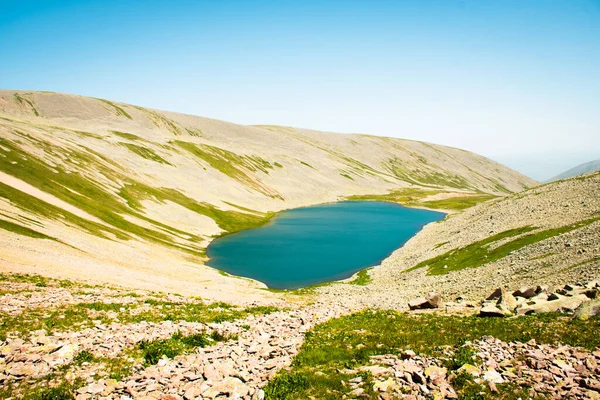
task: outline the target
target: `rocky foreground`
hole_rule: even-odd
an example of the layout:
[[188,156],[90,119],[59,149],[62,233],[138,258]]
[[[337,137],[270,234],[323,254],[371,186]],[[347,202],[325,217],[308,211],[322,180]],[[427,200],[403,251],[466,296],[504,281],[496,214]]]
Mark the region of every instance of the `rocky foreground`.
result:
[[[262,399],[270,393],[264,389],[278,372],[288,369],[303,345],[306,333],[317,325],[357,310],[338,304],[317,303],[296,309],[279,310],[263,308],[236,309],[223,304],[204,304],[201,300],[146,292],[84,286],[62,282],[42,280],[35,283],[4,276],[0,283],[4,340],[0,347],[0,395],[5,398],[45,398],[32,396],[47,387],[55,387],[63,397],[53,398],[104,399]],[[512,342],[508,343],[486,336],[445,352],[446,358],[428,356],[404,347],[395,353],[372,356],[368,364],[340,370],[347,391],[340,398],[458,398],[461,392],[454,388],[465,378],[471,384],[483,384],[491,394],[498,392],[496,386],[510,384],[528,393],[551,395],[557,398],[600,398],[600,349],[592,351],[570,346]],[[203,339],[177,353],[169,354],[168,344],[186,338]],[[444,359],[456,357],[465,349],[470,351],[468,360],[455,370],[449,370]],[[30,316],[38,317],[45,329],[30,331],[27,326]],[[426,300],[445,310],[440,295]],[[52,322],[56,310],[63,310],[56,319],[73,319],[73,323]],[[154,356],[147,351],[154,343],[158,351]],[[193,317],[183,311],[196,306]],[[74,318],[77,312],[83,310],[83,318]],[[598,284],[588,284],[594,290],[598,291]],[[508,293],[500,291],[505,301]],[[270,398],[284,398],[271,393]],[[483,308],[490,306],[489,302],[483,302]]]

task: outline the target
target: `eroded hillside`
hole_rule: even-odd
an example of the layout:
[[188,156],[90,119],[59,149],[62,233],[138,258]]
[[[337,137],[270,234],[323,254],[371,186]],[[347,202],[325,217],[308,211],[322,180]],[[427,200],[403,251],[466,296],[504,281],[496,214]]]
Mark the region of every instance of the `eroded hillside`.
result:
[[364,135],[345,135],[274,126],[244,126],[198,117],[154,110],[104,100],[55,93],[1,91],[0,96],[0,237],[2,269],[81,279],[100,279],[104,281],[153,289],[167,289],[190,293],[217,293],[228,298],[236,297],[240,290],[250,297],[262,285],[239,278],[233,288],[230,279],[203,265],[205,246],[217,235],[264,224],[277,210],[337,200],[346,196],[385,193],[402,188],[428,190],[433,194],[446,193],[504,195],[534,186],[536,182],[488,159],[462,150],[420,142]]

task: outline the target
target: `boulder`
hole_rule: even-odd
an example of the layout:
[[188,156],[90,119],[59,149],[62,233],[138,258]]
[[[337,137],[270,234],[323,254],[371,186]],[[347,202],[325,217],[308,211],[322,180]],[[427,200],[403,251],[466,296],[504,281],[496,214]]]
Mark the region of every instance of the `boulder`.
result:
[[528,299],[534,297],[536,294],[536,288],[532,287],[522,287],[514,292],[513,291],[513,296],[518,297],[522,297]]
[[544,292],[541,292],[537,294],[529,300],[536,302],[544,301],[548,301],[549,296],[548,294]]
[[496,300],[500,298],[502,293],[504,289],[500,287],[496,289],[485,299],[487,301],[492,300]]
[[600,288],[600,281],[596,280],[592,281],[591,281],[585,284],[585,288],[590,289],[595,289]]
[[564,286],[564,290],[568,292],[578,290],[583,288],[579,286],[574,284],[567,284]]
[[525,305],[518,307],[516,311],[518,315],[524,315],[537,313],[554,312],[573,312],[583,303],[590,300],[584,295],[579,294],[571,297],[560,297],[559,299],[550,301],[542,301],[529,305]]
[[564,296],[560,294],[556,293],[551,293],[548,297],[547,301],[552,301],[562,299]]
[[503,289],[502,288],[501,293],[501,294],[496,304],[500,307],[499,308],[508,310],[512,312],[519,305],[517,301],[513,295]]
[[441,295],[436,292],[430,292],[427,298],[421,297],[408,301],[408,305],[410,310],[439,308],[441,301]]
[[510,316],[511,314],[508,310],[504,310],[497,306],[493,304],[487,303],[488,304],[484,304],[480,310],[479,316],[484,317],[503,317]]
[[548,294],[549,292],[549,286],[545,285],[540,285],[536,287],[535,291],[538,295],[542,293]]
[[591,301],[582,303],[574,312],[574,317],[579,319],[586,320],[592,317],[600,314],[600,299],[596,299]]

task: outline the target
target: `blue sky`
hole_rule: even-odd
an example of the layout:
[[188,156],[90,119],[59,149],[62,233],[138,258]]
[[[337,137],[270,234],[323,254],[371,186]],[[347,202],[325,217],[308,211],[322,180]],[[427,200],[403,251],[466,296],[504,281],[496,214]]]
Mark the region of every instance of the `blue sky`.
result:
[[68,1],[0,1],[0,88],[57,91],[111,99],[155,108],[183,112],[245,124],[276,124],[335,131],[366,133],[422,140],[468,149],[492,158],[542,180],[580,163],[600,158],[600,0],[499,0],[239,1],[231,0],[195,1]]

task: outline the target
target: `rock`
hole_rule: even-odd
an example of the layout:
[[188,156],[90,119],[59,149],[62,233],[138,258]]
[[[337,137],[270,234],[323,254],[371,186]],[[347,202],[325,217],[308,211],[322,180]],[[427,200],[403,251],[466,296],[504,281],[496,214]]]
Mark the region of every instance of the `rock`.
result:
[[424,373],[427,378],[433,383],[436,385],[440,384],[445,378],[446,377],[447,369],[445,368],[434,366],[430,366],[426,368],[425,367]]
[[481,374],[480,370],[476,366],[469,364],[464,364],[456,371],[459,372],[464,372],[469,374],[475,377],[479,377]]
[[54,356],[57,363],[61,364],[70,362],[78,351],[79,347],[77,344],[66,344],[53,353],[53,357]]
[[410,359],[416,356],[416,354],[414,351],[410,350],[406,350],[402,352],[401,357],[402,359],[407,360],[405,359]]
[[32,376],[36,374],[37,370],[34,365],[29,363],[18,362],[14,363],[10,369],[6,368],[6,372],[8,375],[19,376]]
[[551,293],[548,297],[548,301],[551,301],[558,300],[564,297],[564,296],[558,293]]
[[501,289],[501,293],[497,303],[500,309],[505,309],[511,312],[511,314],[518,305],[518,303],[514,296],[503,289]]
[[227,377],[220,382],[215,385],[202,393],[202,396],[208,398],[213,399],[222,394],[227,395],[230,397],[239,398],[248,395],[249,389],[240,379],[232,377]]
[[184,388],[185,392],[184,393],[184,399],[188,400],[192,400],[195,399],[201,395],[204,389],[201,382],[189,382]]
[[362,372],[369,372],[375,377],[389,375],[393,374],[393,372],[391,369],[377,365],[373,365],[369,366],[363,366],[357,369]]
[[162,395],[160,398],[160,400],[181,400],[181,397],[177,395],[171,394],[165,394],[167,395]]
[[489,369],[491,370],[488,370],[484,373],[482,378],[486,381],[489,382],[496,384],[504,383],[504,379],[503,379],[501,374],[495,370],[493,369]]
[[496,289],[485,299],[487,301],[492,300],[496,300],[500,298],[503,290],[505,290],[504,289],[500,287]]
[[430,292],[427,298],[421,297],[409,301],[408,304],[410,310],[439,308],[441,301],[441,297],[440,293],[434,292]]
[[586,320],[592,317],[600,314],[600,299],[596,299],[591,301],[582,303],[574,312],[574,317],[582,320]]
[[535,292],[538,295],[542,293],[547,294],[549,293],[549,287],[546,285],[540,285],[536,287]]
[[580,286],[572,284],[566,284],[563,289],[568,292],[574,291],[576,290],[583,289]]
[[479,316],[484,317],[502,317],[511,316],[510,312],[507,313],[507,312],[492,304],[485,304],[480,310]]
[[536,294],[536,288],[532,287],[522,287],[514,292],[513,291],[513,296],[526,298],[528,299],[535,296]]
[[532,301],[537,302],[544,301],[548,301],[548,299],[549,295],[547,293],[543,292],[540,293],[533,297],[529,299]]
[[585,288],[589,289],[593,289],[600,288],[600,281],[596,280],[592,280],[594,281],[589,281],[589,282],[585,284]]
[[259,389],[255,391],[255,392],[252,396],[252,400],[264,400],[265,396],[265,394],[263,390],[261,389]]
[[556,300],[548,301],[544,301],[529,305],[525,305],[518,307],[516,311],[518,315],[524,315],[536,313],[555,312],[559,311],[564,312],[573,312],[584,302],[590,301],[585,295],[580,294],[572,297],[562,297]]
[[387,380],[383,381],[378,381],[374,383],[373,387],[373,391],[378,392],[389,392],[387,391],[392,390],[397,386],[393,378],[388,378]]

